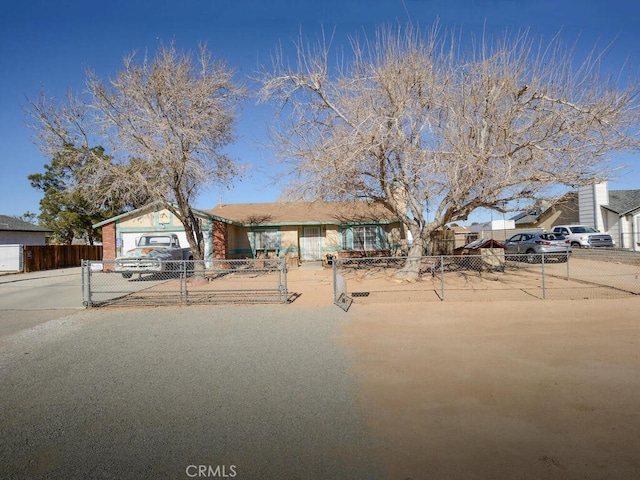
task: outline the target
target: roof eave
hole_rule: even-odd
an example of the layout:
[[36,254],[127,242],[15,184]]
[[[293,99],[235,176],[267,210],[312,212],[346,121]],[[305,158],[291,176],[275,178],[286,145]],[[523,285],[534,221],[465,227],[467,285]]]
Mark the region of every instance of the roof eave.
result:
[[[92,228],[99,228],[110,223],[115,222],[130,217],[138,215],[143,212],[161,206],[165,207],[164,203],[160,201],[157,201],[139,208],[116,216],[92,225]],[[223,218],[205,211],[197,209],[192,209],[195,215],[206,218],[219,221],[225,223],[231,224],[236,223],[231,220]]]
[[351,226],[356,225],[387,225],[400,222],[399,218],[389,220],[352,221],[354,222],[340,221],[321,220],[313,221],[293,221],[275,222],[253,223],[234,222],[235,225],[246,227],[267,227],[290,226],[309,226],[328,225],[343,226],[347,225]]

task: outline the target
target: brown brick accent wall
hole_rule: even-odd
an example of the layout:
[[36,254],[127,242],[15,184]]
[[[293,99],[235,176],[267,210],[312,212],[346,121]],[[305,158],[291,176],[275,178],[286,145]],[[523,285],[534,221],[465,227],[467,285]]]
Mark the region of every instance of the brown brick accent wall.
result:
[[218,260],[227,259],[227,243],[228,237],[227,224],[219,221],[213,220],[212,231],[212,241],[213,259]]
[[103,258],[103,260],[108,261],[115,260],[116,256],[116,227],[115,222],[106,224],[102,228]]

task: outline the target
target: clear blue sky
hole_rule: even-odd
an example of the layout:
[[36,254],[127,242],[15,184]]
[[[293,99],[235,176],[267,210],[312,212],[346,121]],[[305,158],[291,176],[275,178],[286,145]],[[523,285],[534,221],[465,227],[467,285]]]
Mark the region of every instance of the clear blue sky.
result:
[[[640,2],[636,0],[553,0],[517,1],[495,0],[77,0],[3,0],[0,12],[0,159],[2,166],[0,181],[0,214],[21,215],[28,211],[39,213],[40,192],[30,187],[26,175],[41,172],[49,159],[43,158],[31,139],[31,131],[25,127],[25,96],[36,98],[43,86],[49,95],[60,97],[69,89],[81,90],[86,67],[91,67],[102,77],[114,75],[121,65],[123,55],[135,50],[153,52],[159,41],[175,40],[179,49],[195,50],[199,42],[205,41],[213,54],[238,69],[238,79],[252,74],[258,64],[268,64],[270,54],[279,43],[288,48],[301,31],[306,36],[315,37],[321,29],[336,31],[336,43],[344,43],[347,36],[357,32],[370,31],[378,24],[412,21],[426,27],[439,17],[442,26],[462,29],[464,35],[485,29],[493,33],[525,28],[547,40],[562,28],[562,37],[570,43],[579,37],[579,48],[584,51],[597,42],[602,46],[616,40],[607,64],[616,69],[627,59],[637,72],[640,61]],[[271,153],[260,146],[266,141],[264,134],[271,110],[266,106],[256,106],[250,99],[244,107],[237,131],[240,139],[228,150],[237,158],[256,167],[256,175],[237,183],[229,191],[213,190],[201,194],[195,206],[204,209],[213,208],[223,195],[225,203],[263,202],[276,201],[280,190],[270,177]],[[614,161],[630,165],[609,186],[614,189],[640,189],[640,156],[628,156]]]

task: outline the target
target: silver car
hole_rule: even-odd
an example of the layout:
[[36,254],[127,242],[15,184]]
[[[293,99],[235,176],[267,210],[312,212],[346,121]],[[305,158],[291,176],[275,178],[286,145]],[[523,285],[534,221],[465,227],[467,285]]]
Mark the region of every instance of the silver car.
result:
[[505,242],[505,252],[507,259],[524,260],[531,262],[539,262],[544,255],[545,261],[550,258],[563,262],[567,260],[568,256],[571,252],[570,243],[566,237],[560,234],[556,233],[530,232],[532,233],[520,233],[513,236]]

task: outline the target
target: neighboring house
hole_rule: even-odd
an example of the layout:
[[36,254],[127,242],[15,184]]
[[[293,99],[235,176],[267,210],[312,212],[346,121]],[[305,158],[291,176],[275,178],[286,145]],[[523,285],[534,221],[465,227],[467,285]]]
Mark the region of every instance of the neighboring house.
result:
[[18,244],[34,246],[37,245],[45,245],[47,236],[51,234],[51,230],[44,229],[38,226],[11,216],[0,215],[0,245]]
[[[387,209],[380,205],[366,202],[279,202],[273,203],[234,204],[220,205],[209,211],[196,210],[195,214],[201,221],[205,243],[205,260],[217,259],[287,257],[291,264],[299,262],[326,260],[328,255],[367,255],[377,253],[397,254],[405,244],[403,229],[398,219]],[[104,260],[112,260],[134,246],[137,238],[144,233],[159,231],[177,233],[183,246],[188,246],[183,226],[175,216],[158,204],[152,204],[95,224],[94,228],[102,227]]]
[[610,233],[617,247],[640,251],[640,190],[608,190],[608,182],[604,182],[579,188],[579,223],[593,226],[602,232]]
[[553,225],[582,224],[594,227],[601,232],[610,234],[615,242],[616,247],[640,251],[640,190],[608,190],[608,182],[604,182],[580,187],[578,191],[568,193],[552,206],[546,207],[537,207],[512,218],[517,229],[540,229],[546,231],[552,230]]
[[513,220],[502,219],[500,220],[491,220],[490,222],[480,223],[475,223],[470,226],[470,234],[469,238],[473,240],[482,239],[491,239],[500,241],[504,241],[515,233],[516,226]]
[[0,215],[0,271],[7,272],[23,271],[24,265],[24,252],[25,246],[37,246],[46,245],[47,236],[51,234],[51,230],[44,229],[40,227],[11,216]]
[[470,227],[471,231],[477,238],[492,239],[504,241],[515,234],[526,230],[531,232],[538,231],[550,231],[554,225],[563,224],[575,224],[579,222],[578,201],[578,192],[569,192],[553,204],[546,202],[540,202],[535,206],[506,220],[495,220],[481,224],[475,224]]
[[291,263],[326,260],[328,256],[370,255],[377,254],[397,254],[406,245],[403,229],[397,217],[382,205],[365,202],[279,202],[275,203],[260,203],[220,205],[209,211],[213,216],[227,219],[227,258],[287,257]]
[[516,229],[530,229],[547,231],[551,230],[554,225],[567,224],[575,224],[579,222],[578,192],[569,192],[552,205],[545,202],[527,211],[513,217]]

